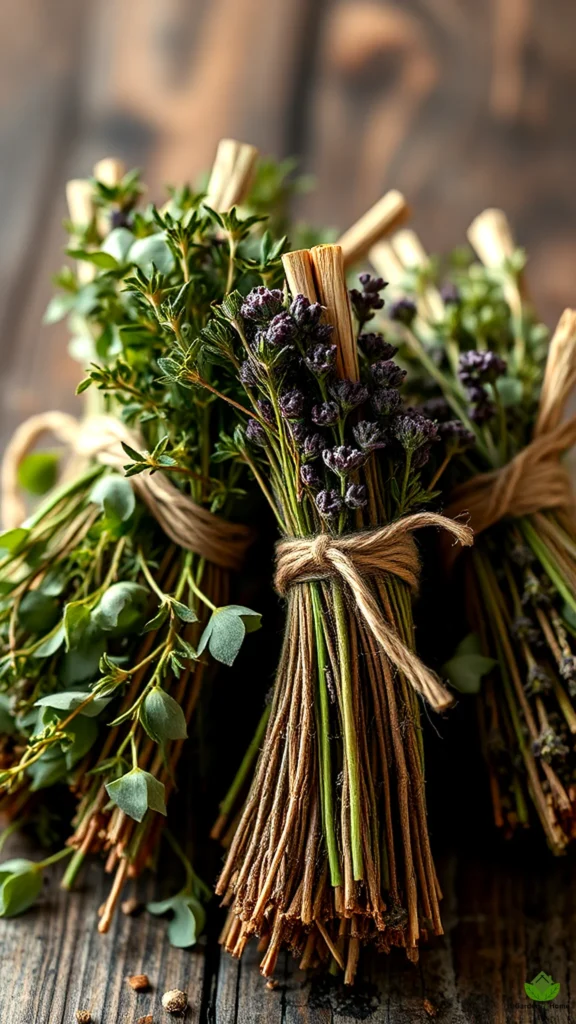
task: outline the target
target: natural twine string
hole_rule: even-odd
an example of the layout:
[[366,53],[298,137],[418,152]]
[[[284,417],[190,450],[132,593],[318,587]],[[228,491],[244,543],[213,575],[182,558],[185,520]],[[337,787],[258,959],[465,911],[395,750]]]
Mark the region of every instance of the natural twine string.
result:
[[[19,465],[41,435],[49,432],[83,459],[95,458],[102,464],[121,471],[128,458],[122,448],[122,441],[137,450],[141,447],[140,437],[112,416],[91,416],[82,421],[64,413],[52,411],[31,417],[17,428],[6,448],[0,472],[3,520],[6,528],[18,526],[25,519],[26,507],[20,491],[17,474]],[[182,548],[194,552],[213,564],[231,570],[239,570],[252,537],[251,531],[243,525],[231,523],[197,504],[177,489],[163,473],[141,474],[129,478],[135,492],[148,508],[168,537]]]
[[390,661],[406,678],[416,691],[424,696],[436,710],[442,710],[452,704],[452,697],[436,676],[401,639],[393,625],[385,619],[379,605],[366,581],[368,577],[380,574],[391,574],[406,582],[411,589],[417,589],[420,564],[413,533],[422,527],[437,526],[448,531],[461,545],[471,545],[473,533],[467,526],[437,514],[425,512],[404,517],[382,528],[338,537],[321,534],[313,538],[291,538],[281,541],[277,546],[276,590],[283,596],[295,585],[322,579],[339,578],[346,584],[367,627],[384,650]]
[[[574,514],[574,496],[569,474],[560,460],[561,455],[576,443],[576,415],[561,423],[567,401],[576,386],[576,311],[567,308],[562,315],[550,344],[533,440],[504,466],[472,478],[453,492],[446,514],[453,518],[466,514],[476,536],[503,518],[524,516],[550,508],[561,508],[570,514]],[[456,557],[457,552],[452,549],[448,554],[448,563]]]

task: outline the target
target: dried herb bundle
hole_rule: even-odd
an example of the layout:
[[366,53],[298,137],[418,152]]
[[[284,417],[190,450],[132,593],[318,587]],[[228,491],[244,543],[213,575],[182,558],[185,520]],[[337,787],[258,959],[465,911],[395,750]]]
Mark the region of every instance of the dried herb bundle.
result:
[[[163,208],[136,206],[142,188],[135,173],[120,177],[106,164],[99,179],[70,187],[72,255],[81,273],[66,269],[57,278],[62,291],[49,307],[48,320],[68,316],[76,339],[72,350],[92,366],[78,391],[96,388],[107,416],[80,423],[55,413],[23,428],[11,448],[5,484],[21,459],[20,476],[29,482],[42,464],[24,455],[41,429],[52,428],[81,455],[85,466],[51,494],[29,520],[0,535],[0,727],[0,809],[16,822],[39,816],[43,804],[37,793],[66,782],[77,800],[72,837],[58,857],[71,856],[62,884],[71,887],[87,853],[102,852],[114,880],[98,926],[106,932],[126,878],[137,876],[156,851],[177,764],[202,681],[212,659],[231,665],[247,632],[258,628],[260,616],[246,607],[228,604],[231,572],[239,566],[252,532],[233,520],[247,520],[251,508],[244,489],[245,465],[219,457],[222,441],[236,425],[234,400],[218,401],[218,366],[207,359],[196,369],[203,387],[192,392],[175,381],[172,348],[182,356],[212,317],[212,306],[236,286],[248,291],[281,274],[280,255],[284,242],[273,243],[256,214],[237,214],[234,204],[245,197],[256,151],[227,140],[221,144],[206,196],[178,188]],[[164,904],[150,906],[152,912],[174,911],[169,937],[178,945],[191,945],[204,916],[199,901],[203,888],[182,853],[187,878],[183,889]],[[2,866],[2,915],[18,913],[36,897],[42,867],[51,859],[36,865],[20,861]]]
[[453,584],[464,588],[472,634],[464,639],[446,668],[459,690],[480,691],[479,712],[496,822],[508,831],[528,823],[530,802],[534,805],[552,851],[561,854],[576,835],[576,655],[576,521],[572,488],[561,457],[576,441],[576,418],[563,419],[576,379],[576,313],[565,311],[548,348],[546,329],[537,321],[526,296],[523,253],[515,248],[507,221],[501,211],[488,210],[474,221],[468,235],[483,264],[459,258],[447,271],[440,291],[437,262],[428,260],[414,233],[405,231],[372,251],[373,262],[393,280],[398,299],[391,314],[398,324],[405,356],[423,371],[419,400],[440,422],[437,430],[458,453],[448,466],[438,465],[452,516],[468,511],[476,536],[474,549],[455,562]]
[[[450,702],[445,690],[414,656],[411,593],[418,579],[418,557],[411,531],[430,524],[442,525],[442,517],[421,510],[436,496],[421,478],[437,431],[430,419],[404,407],[399,389],[405,374],[393,361],[395,350],[380,335],[363,331],[381,305],[383,281],[366,276],[350,295],[359,331],[354,331],[339,246],[323,246],[283,257],[292,299],[277,287],[255,288],[245,297],[235,291],[216,310],[216,316],[185,355],[173,352],[178,382],[202,385],[197,368],[208,353],[229,371],[230,391],[240,383],[250,414],[221,445],[222,456],[248,464],[273,510],[285,541],[279,544],[276,586],[287,598],[287,627],[268,723],[264,719],[225,807],[231,808],[263,733],[263,747],[217,890],[231,910],[223,939],[226,949],[239,956],[252,935],[260,935],[265,952],[261,970],[270,976],[282,945],[294,949],[304,967],[332,961],[344,970],[347,983],[354,979],[361,942],[374,940],[382,950],[401,944],[415,960],[420,930],[426,920],[440,934],[439,891],[427,831],[418,691],[439,709]],[[452,523],[449,529],[468,543],[467,530]]]

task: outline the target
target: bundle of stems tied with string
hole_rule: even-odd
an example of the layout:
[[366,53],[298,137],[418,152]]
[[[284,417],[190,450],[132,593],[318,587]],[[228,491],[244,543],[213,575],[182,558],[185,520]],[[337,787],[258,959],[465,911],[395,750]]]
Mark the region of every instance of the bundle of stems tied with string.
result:
[[535,811],[552,852],[562,854],[576,835],[576,513],[569,471],[563,459],[576,440],[576,418],[569,409],[576,381],[576,311],[566,309],[548,344],[548,331],[539,323],[527,294],[523,253],[516,248],[504,213],[491,209],[476,217],[467,237],[481,262],[461,252],[446,266],[428,258],[416,234],[405,229],[372,249],[371,261],[390,281],[395,294],[390,326],[415,374],[414,398],[439,421],[438,432],[457,455],[447,463],[442,452],[436,455],[438,479],[446,497],[447,514],[469,522],[475,533],[475,546],[467,553],[445,552],[452,594],[465,596],[470,632],[461,642],[445,668],[457,689],[479,692],[478,711],[496,823],[510,833],[519,825],[527,825]]
[[[209,358],[221,368],[220,389],[240,412],[236,429],[220,441],[219,458],[247,463],[272,509],[280,530],[274,586],[286,602],[286,630],[271,703],[223,808],[215,833],[229,831],[231,840],[217,890],[230,912],[221,942],[238,957],[252,936],[260,936],[263,975],[272,975],[281,947],[292,949],[304,967],[331,965],[353,982],[362,943],[402,947],[416,960],[422,928],[441,933],[440,896],[427,827],[420,711],[421,698],[439,711],[451,703],[449,693],[415,655],[411,600],[418,585],[419,562],[414,533],[425,526],[441,527],[463,544],[471,542],[469,529],[432,511],[437,495],[426,467],[436,428],[430,419],[404,406],[400,389],[405,373],[392,359],[396,349],[366,327],[383,304],[383,281],[363,274],[359,288],[347,293],[342,246],[323,245],[283,255],[284,274],[271,274],[266,286],[229,294],[186,352],[172,347],[174,380],[203,389],[201,365]],[[236,805],[252,775],[243,809]]]
[[[206,194],[196,194],[186,187],[173,190],[163,208],[141,205],[139,176],[123,173],[114,160],[97,165],[94,180],[69,183],[70,254],[78,265],[59,274],[60,291],[47,312],[50,321],[67,315],[73,334],[72,351],[90,368],[78,391],[91,395],[83,421],[58,413],[41,414],[21,426],[7,448],[2,471],[3,509],[7,528],[0,538],[0,812],[16,825],[34,823],[46,832],[47,791],[67,784],[76,808],[65,848],[41,862],[13,861],[0,865],[0,913],[9,916],[26,908],[38,894],[43,866],[66,858],[63,886],[72,887],[88,854],[101,853],[114,880],[100,916],[99,931],[107,930],[125,882],[154,861],[176,777],[176,769],[203,680],[216,661],[231,666],[247,633],[259,627],[260,615],[245,606],[230,603],[231,580],[240,568],[253,531],[245,524],[255,511],[245,490],[246,463],[216,459],[221,436],[235,429],[235,400],[218,401],[218,367],[206,360],[196,373],[204,388],[192,390],[174,380],[172,349],[184,354],[232,287],[251,289],[281,273],[280,250],[249,206],[235,210],[249,193],[257,156],[254,148],[225,139],[220,145]],[[200,901],[205,889],[174,839],[184,864],[183,887],[152,911],[173,911],[169,937],[179,946],[191,945],[204,916]],[[31,452],[36,440],[46,431],[56,436],[72,455],[61,481],[26,519],[19,487],[23,483],[39,491],[51,471],[51,452]],[[268,166],[269,212],[276,213]]]

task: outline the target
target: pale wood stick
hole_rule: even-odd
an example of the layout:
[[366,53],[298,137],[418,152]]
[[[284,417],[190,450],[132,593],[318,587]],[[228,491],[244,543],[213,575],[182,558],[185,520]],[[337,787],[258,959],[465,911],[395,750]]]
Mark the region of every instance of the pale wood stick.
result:
[[[66,183],[66,197],[70,221],[79,233],[86,229],[92,222],[96,214],[94,202],[94,191],[92,183],[87,179],[72,179]],[[85,284],[93,280],[96,273],[96,268],[93,264],[78,260],[77,265],[77,276],[80,283]]]
[[[120,183],[126,172],[126,166],[124,162],[118,158],[112,157],[108,157],[100,160],[93,166],[93,175],[96,180],[110,188],[112,188]],[[104,210],[100,209],[97,214],[97,226],[100,237],[105,238],[110,231],[111,226],[108,214]]]
[[283,265],[289,289],[292,296],[303,295],[311,302],[317,302],[318,299],[310,250],[296,250],[283,255],[282,260]]
[[253,177],[258,151],[254,146],[231,139],[222,139],[219,143],[207,190],[205,201],[206,205],[220,212],[225,212],[243,201],[248,193]]
[[93,174],[96,180],[109,187],[113,187],[119,183],[126,173],[126,165],[121,159],[113,157],[108,157],[100,160],[93,166]]
[[342,249],[339,245],[319,245],[310,250],[318,299],[326,307],[325,320],[334,326],[332,341],[337,347],[337,371],[339,376],[353,380],[359,380],[359,365],[349,297],[345,274]]
[[[430,259],[417,234],[412,229],[404,229],[393,236],[391,244],[403,265],[406,269],[416,268],[417,269],[424,268],[429,265]],[[438,290],[433,285],[429,285],[424,289],[423,300],[429,317],[434,321],[442,320],[444,316],[444,304]]]
[[562,419],[568,399],[576,388],[576,311],[568,308],[562,313],[550,343],[540,398],[538,416],[533,436],[540,436],[556,428]]
[[387,282],[393,286],[397,285],[404,275],[405,271],[404,267],[390,241],[381,241],[371,248],[369,252],[369,259],[376,271]]
[[404,196],[397,190],[390,190],[355,223],[342,235],[338,242],[342,249],[344,266],[348,267],[366,255],[372,246],[387,234],[396,229],[409,215],[410,211]]
[[[501,268],[504,262],[513,255],[516,245],[510,224],[503,210],[495,208],[488,208],[478,215],[472,222],[467,232],[467,238],[481,261],[487,268],[496,270]],[[524,275],[520,273],[517,284],[509,278],[504,283],[504,295],[514,315],[520,319],[522,310],[522,299],[528,300],[528,292]]]

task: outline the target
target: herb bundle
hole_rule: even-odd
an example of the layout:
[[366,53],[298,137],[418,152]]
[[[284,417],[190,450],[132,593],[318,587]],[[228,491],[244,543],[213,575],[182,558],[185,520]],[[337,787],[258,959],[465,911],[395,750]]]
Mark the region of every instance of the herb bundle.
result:
[[438,430],[459,453],[446,466],[438,465],[452,516],[467,512],[476,535],[474,549],[455,561],[453,587],[463,586],[472,634],[464,639],[446,668],[458,689],[480,691],[479,713],[496,823],[508,831],[528,823],[530,802],[535,808],[552,851],[561,854],[576,835],[576,657],[576,520],[571,482],[560,458],[576,441],[576,418],[563,419],[576,382],[576,312],[566,309],[548,346],[546,329],[538,323],[525,294],[523,253],[516,249],[502,211],[488,210],[473,222],[468,236],[482,263],[458,259],[445,276],[443,290],[437,290],[438,268],[426,257],[414,233],[404,232],[372,251],[373,263],[394,280],[399,299],[392,309],[406,357],[424,372],[419,398],[440,422]]
[[[218,402],[218,367],[206,360],[197,372],[203,388],[191,392],[175,381],[171,349],[183,354],[212,317],[212,309],[233,287],[260,287],[280,272],[282,241],[274,245],[255,214],[237,215],[234,205],[245,197],[256,155],[254,148],[225,140],[221,145],[206,195],[175,189],[164,209],[136,207],[141,188],[136,174],[82,185],[80,213],[76,204],[70,253],[87,272],[67,269],[58,278],[63,293],[51,304],[48,319],[69,315],[73,331],[93,353],[93,362],[79,392],[95,386],[107,415],[89,416],[83,424],[56,413],[24,426],[10,448],[3,478],[13,499],[16,462],[32,471],[24,456],[42,429],[51,429],[82,458],[84,466],[52,492],[28,520],[0,535],[0,768],[1,810],[17,823],[41,814],[41,793],[58,783],[67,782],[77,804],[72,834],[61,856],[71,855],[62,884],[70,888],[88,853],[101,852],[114,879],[98,928],[106,932],[126,878],[135,877],[154,858],[180,754],[203,680],[212,659],[231,665],[247,632],[258,628],[260,616],[247,607],[228,604],[231,573],[239,567],[252,533],[244,524],[249,508],[243,484],[246,465],[218,457],[221,441],[235,426],[234,398]],[[205,890],[180,850],[186,873],[185,887],[164,905],[151,904],[151,912],[174,911],[169,935],[177,945],[191,945],[204,915],[198,899]],[[41,867],[15,861],[3,866],[1,914],[19,913],[37,894]]]
[[382,305],[382,281],[365,275],[351,297],[358,328],[355,332],[339,246],[321,246],[282,257],[292,298],[271,285],[229,295],[186,355],[173,351],[178,381],[202,387],[198,367],[209,352],[229,374],[228,396],[240,384],[248,414],[221,444],[221,456],[248,464],[272,508],[283,539],[278,546],[276,590],[287,599],[287,625],[272,703],[231,791],[236,797],[262,737],[262,747],[247,801],[239,819],[217,890],[231,910],[222,943],[238,956],[254,933],[261,936],[263,974],[271,975],[283,945],[300,955],[302,967],[331,962],[344,970],[346,983],[354,980],[361,943],[372,940],[383,950],[399,944],[416,960],[420,930],[426,920],[440,934],[439,891],[427,830],[418,693],[439,709],[451,702],[446,691],[414,654],[411,602],[420,567],[412,532],[426,525],[445,525],[461,542],[469,543],[469,530],[424,509],[436,495],[421,478],[437,430],[430,419],[404,407],[399,389],[405,373],[392,360],[395,350],[379,335],[362,330]]

